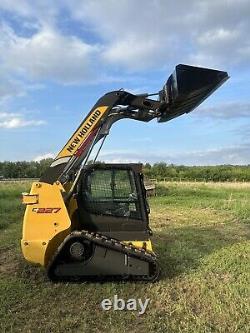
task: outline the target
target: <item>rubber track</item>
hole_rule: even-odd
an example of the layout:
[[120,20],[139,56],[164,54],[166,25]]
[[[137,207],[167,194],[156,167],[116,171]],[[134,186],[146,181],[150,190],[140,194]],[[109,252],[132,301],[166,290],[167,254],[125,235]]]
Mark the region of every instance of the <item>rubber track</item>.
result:
[[[111,250],[117,251],[147,262],[151,265],[150,271],[153,272],[151,275],[130,275],[125,277],[122,275],[108,276],[106,280],[131,280],[148,281],[152,282],[156,281],[159,275],[159,267],[156,256],[153,252],[149,252],[142,248],[138,248],[130,244],[125,244],[120,241],[116,239],[105,236],[99,233],[89,232],[84,230],[82,231],[75,231],[69,234],[62,243],[61,243],[51,261],[47,267],[47,274],[50,279],[54,281],[57,280],[77,280],[78,277],[72,276],[72,278],[56,277],[53,272],[53,269],[56,264],[56,260],[64,246],[71,238],[79,238],[87,240],[93,243]],[[102,280],[106,277],[102,276]],[[84,277],[79,278],[84,280]],[[98,275],[96,278],[98,279]]]

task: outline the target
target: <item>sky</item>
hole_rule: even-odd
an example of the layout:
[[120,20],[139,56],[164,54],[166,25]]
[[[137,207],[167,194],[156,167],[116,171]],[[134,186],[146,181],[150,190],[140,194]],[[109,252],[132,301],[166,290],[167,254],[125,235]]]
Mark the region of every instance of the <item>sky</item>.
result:
[[174,1],[166,0],[67,0],[35,0],[0,0],[0,161],[35,160],[54,156],[64,145],[97,100],[106,92],[122,88],[133,93],[158,92],[178,63],[217,69],[229,72],[230,79],[194,111],[166,123],[157,123],[155,119],[147,124],[130,120],[121,120],[113,126],[100,155],[100,160],[110,162],[146,162],[153,163],[161,161],[168,163],[191,165],[250,164],[250,21],[250,0],[178,0]]

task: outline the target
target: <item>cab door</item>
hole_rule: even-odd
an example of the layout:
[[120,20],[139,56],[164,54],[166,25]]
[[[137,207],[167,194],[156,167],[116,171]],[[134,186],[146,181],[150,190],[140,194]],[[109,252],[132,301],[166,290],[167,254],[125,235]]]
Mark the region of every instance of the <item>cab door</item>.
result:
[[143,240],[148,238],[148,224],[147,213],[145,210],[145,204],[143,198],[143,189],[142,189],[139,175],[131,168],[112,165],[108,167],[100,166],[91,168],[85,172],[78,197],[78,205],[82,224],[85,229],[100,232],[119,239],[134,239]]

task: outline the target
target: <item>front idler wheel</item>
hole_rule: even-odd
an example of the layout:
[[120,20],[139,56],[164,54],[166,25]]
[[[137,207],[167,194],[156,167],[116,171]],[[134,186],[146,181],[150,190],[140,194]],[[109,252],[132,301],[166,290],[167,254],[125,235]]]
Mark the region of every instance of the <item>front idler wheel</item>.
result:
[[90,243],[86,242],[74,241],[69,247],[69,253],[71,258],[76,261],[85,261],[89,259],[91,257],[92,253],[92,247]]

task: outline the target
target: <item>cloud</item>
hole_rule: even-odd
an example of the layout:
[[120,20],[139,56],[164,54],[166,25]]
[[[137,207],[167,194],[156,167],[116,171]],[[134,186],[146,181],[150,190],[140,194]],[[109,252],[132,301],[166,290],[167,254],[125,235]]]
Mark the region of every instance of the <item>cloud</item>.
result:
[[74,83],[86,80],[91,80],[96,74],[92,71],[93,65],[94,55],[98,48],[88,44],[73,36],[64,36],[51,28],[47,27],[34,34],[30,37],[20,37],[8,26],[2,25],[0,29],[0,38],[2,38],[0,45],[0,60],[2,64],[2,68],[9,73],[21,76],[35,80],[43,80],[47,79],[63,83]]
[[193,114],[200,117],[204,117],[216,119],[230,120],[234,119],[238,119],[242,118],[246,120],[250,120],[250,102],[246,102],[244,103],[234,101],[236,102],[229,102],[218,104],[214,106],[205,107],[201,107]]
[[[47,90],[51,89],[51,81],[61,84],[77,84],[113,82],[121,82],[126,76],[126,86],[128,82],[134,87],[148,85],[147,91],[153,87],[158,87],[159,80],[173,69],[175,63],[187,63],[226,70],[242,80],[237,88],[230,87],[225,93],[232,93],[231,97],[241,93],[245,96],[250,70],[250,22],[249,18],[250,6],[249,0],[189,0],[172,1],[168,0],[122,0],[118,1],[110,0],[103,1],[99,0],[72,1],[58,0],[53,1],[39,0],[33,2],[26,0],[1,0],[0,5],[2,23],[0,27],[0,98],[11,100],[12,104],[1,110],[20,110],[24,103],[40,103],[39,94],[34,94],[21,99],[16,97],[24,96],[37,84],[43,84]],[[167,154],[162,152],[151,154],[140,152],[122,152],[110,153],[106,157],[114,161],[146,161],[148,157],[153,161],[164,159],[169,162],[182,163],[199,163],[210,159],[215,161],[230,160],[244,160],[243,155],[249,156],[247,146],[220,148],[213,151]],[[196,113],[197,117],[204,117],[212,119],[239,120],[246,123],[249,119],[249,102],[228,102],[212,107],[199,108]],[[44,120],[29,119],[20,112],[0,118],[0,127],[9,129],[27,126],[41,126]],[[240,91],[243,86],[244,92]],[[238,153],[233,151],[238,149]]]
[[8,129],[12,129],[24,127],[33,126],[40,126],[45,124],[46,122],[42,120],[31,120],[25,119],[24,120],[23,115],[15,113],[0,112],[0,128]]
[[23,95],[25,91],[24,87],[22,83],[18,81],[7,77],[1,76],[0,79],[0,99],[4,99],[15,96],[21,96]]
[[195,32],[197,45],[195,52],[193,52],[191,59],[202,65],[207,64],[225,66],[236,66],[249,64],[249,48],[250,44],[248,36],[250,31],[250,23],[248,19],[248,13],[250,9],[250,2],[247,0],[240,0],[237,3],[231,0],[225,1],[208,1],[200,3],[198,7],[198,11],[203,21]]
[[[183,158],[185,163],[189,165],[209,165],[224,164],[241,165],[250,164],[250,147],[249,142],[245,144],[241,144],[233,146],[214,149],[206,150],[204,151],[192,152],[185,154]],[[181,158],[179,155],[177,161]]]
[[108,0],[104,2],[97,0],[80,2],[73,0],[68,3],[72,17],[84,25],[88,24],[101,39],[105,47],[103,58],[107,62],[122,66],[130,70],[144,69],[149,67],[158,69],[166,67],[166,64],[172,64],[178,62],[189,62],[195,64],[214,67],[221,66],[225,67],[249,63],[250,42],[248,37],[250,32],[250,23],[249,19],[250,5],[249,0],[241,0],[237,1],[209,0],[204,1],[196,0],[174,2],[165,0],[143,1],[122,0],[118,1]]
[[33,12],[31,4],[28,3],[30,2],[23,0],[16,1],[14,0],[1,0],[0,7],[2,9],[6,11],[15,12],[23,16],[30,16],[32,13]]
[[110,64],[116,63],[128,68],[132,70],[136,68],[137,69],[143,69],[148,66],[154,66],[160,53],[156,54],[156,50],[159,44],[158,43],[157,38],[149,40],[145,40],[140,42],[137,41],[136,36],[120,41],[118,41],[109,46],[106,47],[103,55],[103,59]]
[[182,164],[187,165],[209,165],[230,164],[234,165],[245,164],[250,164],[250,147],[249,142],[246,143],[228,147],[217,148],[213,149],[209,149],[201,151],[179,152],[172,154],[168,154],[164,151],[152,152],[146,152],[130,151],[132,152],[118,150],[102,152],[101,151],[99,159],[106,162],[119,163],[134,163],[139,162],[148,163],[156,163],[160,161],[163,161],[169,164],[173,163],[178,165]]
[[26,25],[38,26],[37,23],[42,24],[46,22],[54,22],[55,18],[59,13],[59,9],[61,8],[60,1],[56,0],[52,2],[47,0],[37,0],[32,2],[29,0],[1,0],[0,7],[3,11],[8,12],[12,14],[14,13],[15,19],[18,19],[18,17],[22,17],[26,21],[22,24],[28,26]]
[[33,161],[38,162],[44,159],[53,158],[55,157],[55,154],[53,153],[44,153],[46,154],[39,155],[34,158]]
[[[76,0],[51,2],[38,0],[34,4],[27,0],[16,1],[12,0],[3,0],[0,5],[2,9],[20,18],[19,25],[23,27],[32,26],[32,32],[36,24],[35,33],[29,32],[29,37],[21,37],[19,28],[16,33],[8,27],[0,35],[0,49],[4,63],[10,70],[27,75],[33,79],[39,80],[48,79],[63,83],[92,82],[100,77],[100,72],[106,79],[120,68],[135,72],[150,69],[165,70],[179,62],[227,69],[232,67],[249,64],[250,48],[250,23],[248,15],[250,11],[250,2],[246,0],[232,1],[216,0],[180,0],[176,2],[161,0],[150,0],[140,1],[124,0],[118,1],[110,0],[104,1],[96,0],[80,2]],[[78,29],[64,31],[62,22],[67,22],[67,26],[78,24]]]
[[[249,63],[250,49],[250,42],[248,37],[250,32],[250,22],[248,16],[250,9],[250,4],[248,0],[229,1],[217,0],[192,0],[188,1],[182,0],[175,2],[163,0],[156,0],[134,1],[130,0],[112,1],[88,0],[80,2],[76,0],[51,2],[38,0],[34,4],[27,0],[2,0],[0,6],[2,10],[7,11],[25,19],[23,25],[36,24],[37,33],[29,38],[15,38],[14,53],[21,51],[21,57],[19,61],[19,67],[26,70],[36,78],[53,77],[60,82],[84,80],[89,62],[89,58],[94,57],[97,63],[104,68],[105,64],[119,66],[134,71],[150,68],[162,69],[177,62],[189,62],[195,64],[208,66],[232,66]],[[75,36],[64,35],[60,33],[58,27],[63,19],[74,22],[74,20],[98,40],[98,48],[95,42],[87,42]],[[27,54],[27,47],[31,47],[31,56]],[[30,58],[34,61],[34,67],[29,64]],[[62,73],[64,64],[66,67],[63,75]],[[71,16],[64,15],[69,12]]]
[[241,142],[244,142],[249,143],[250,133],[250,124],[249,122],[247,123],[242,124],[232,131],[233,135],[238,135],[236,136],[240,137]]

